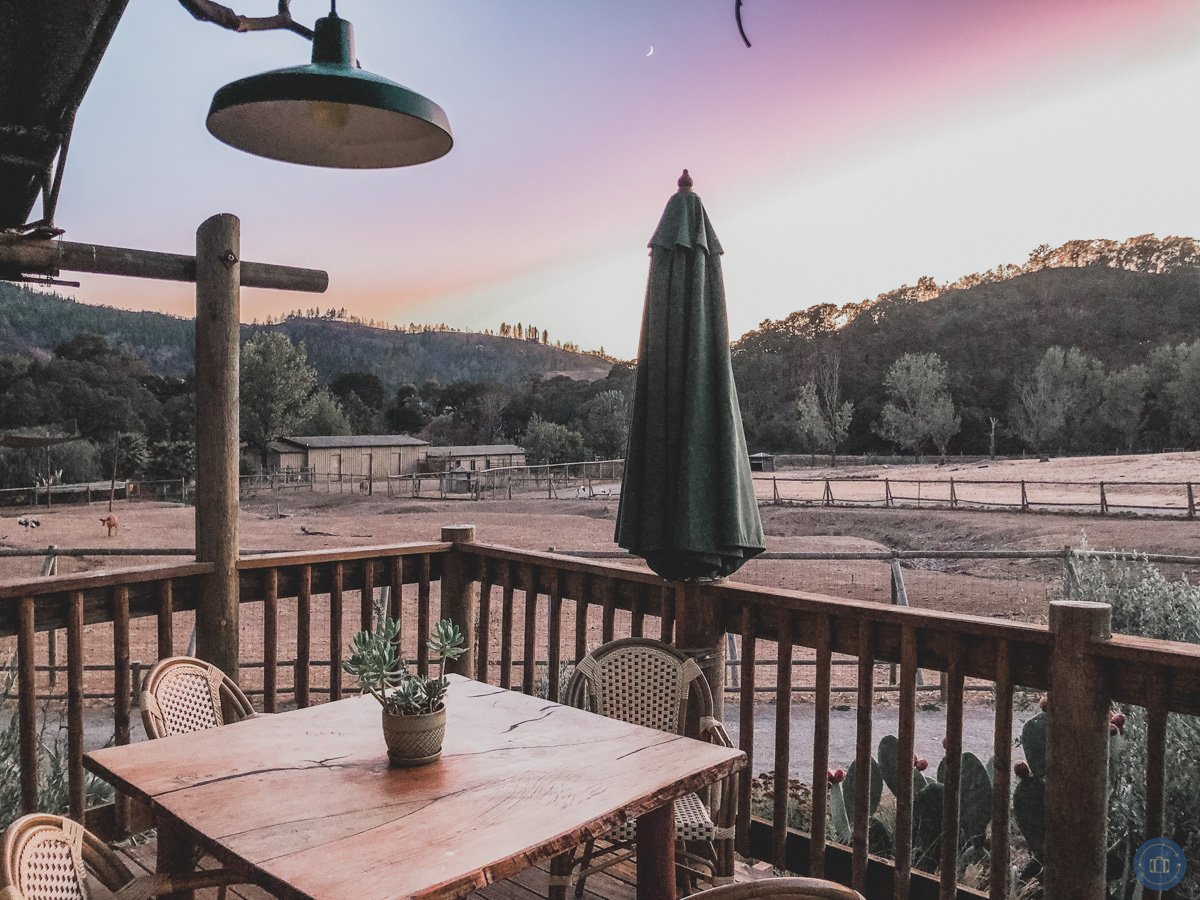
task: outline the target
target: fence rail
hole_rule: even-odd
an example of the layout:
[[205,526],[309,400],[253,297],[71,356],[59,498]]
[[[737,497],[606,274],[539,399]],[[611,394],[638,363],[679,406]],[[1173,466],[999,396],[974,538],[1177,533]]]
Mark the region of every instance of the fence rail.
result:
[[[243,644],[244,677],[269,712],[289,693],[299,706],[343,694],[340,665],[348,621],[370,628],[379,608],[405,621],[402,649],[415,651],[418,669],[429,668],[422,640],[439,606],[465,599],[480,624],[470,675],[509,688],[558,696],[569,665],[598,640],[643,635],[675,640],[710,615],[715,632],[740,636],[739,685],[728,697],[736,707],[739,746],[754,758],[756,697],[774,694],[774,811],[770,820],[751,815],[749,777],[740,784],[737,837],[741,851],[803,874],[823,875],[850,883],[868,897],[979,897],[956,883],[964,705],[969,681],[991,683],[995,694],[990,859],[1009,860],[1014,694],[1018,687],[1046,692],[1054,714],[1049,733],[1051,780],[1047,781],[1046,895],[1065,898],[1103,896],[1105,848],[1103,798],[1090,789],[1106,776],[1108,745],[1107,708],[1114,701],[1147,707],[1154,723],[1173,713],[1200,714],[1200,646],[1107,635],[1101,606],[1054,604],[1049,627],[832,597],[750,584],[667,586],[651,573],[599,561],[463,541],[264,555],[240,560],[239,579],[244,620],[262,623]],[[37,807],[37,698],[40,634],[66,628],[68,765],[71,814],[84,817],[83,714],[85,680],[104,656],[113,661],[113,721],[117,744],[129,742],[132,694],[130,628],[144,620],[154,625],[158,656],[174,654],[175,619],[195,606],[211,566],[191,563],[38,579],[0,587],[0,639],[16,637],[22,800],[26,810]],[[869,855],[870,779],[862,778],[852,799],[855,827],[844,845],[828,830],[830,714],[835,691],[851,673],[857,721],[854,756],[858,771],[868,771],[874,744],[872,706],[890,666],[898,667],[899,760],[913,759],[919,673],[946,673],[946,765],[936,874],[910,865],[914,798],[910,779],[898,778],[895,862]],[[793,740],[792,686],[798,651],[815,672],[811,833],[786,827]],[[1146,782],[1152,834],[1162,830],[1164,728],[1151,728]],[[712,681],[722,682],[724,641],[690,646]],[[992,865],[989,897],[1009,898],[1009,865]],[[313,683],[318,663],[327,663],[328,684]],[[278,628],[294,614],[294,633]]]
[[777,504],[797,504],[828,507],[896,507],[1009,510],[1023,512],[1038,510],[1106,515],[1118,513],[1196,518],[1196,482],[1134,482],[962,479],[925,480],[904,478],[846,477],[805,478],[759,475],[755,480],[758,499]]

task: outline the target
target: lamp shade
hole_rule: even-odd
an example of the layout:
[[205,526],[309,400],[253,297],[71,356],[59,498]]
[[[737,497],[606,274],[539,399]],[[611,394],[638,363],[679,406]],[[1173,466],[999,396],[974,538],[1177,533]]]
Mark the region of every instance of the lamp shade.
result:
[[273,159],[305,165],[336,168],[386,168],[413,165],[437,159],[451,150],[453,139],[445,112],[436,103],[401,85],[357,67],[354,54],[352,25],[332,13],[316,22],[311,64],[271,71],[232,82],[216,91],[207,119],[207,129],[221,141],[249,153]]

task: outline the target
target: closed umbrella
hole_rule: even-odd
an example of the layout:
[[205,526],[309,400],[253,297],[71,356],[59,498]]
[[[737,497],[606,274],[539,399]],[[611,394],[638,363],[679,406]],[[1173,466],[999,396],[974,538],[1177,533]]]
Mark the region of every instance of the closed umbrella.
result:
[[691,191],[692,181],[685,170],[649,244],[651,261],[636,372],[636,389],[616,529],[617,545],[646,560],[651,569],[668,581],[693,582],[726,577],[765,549],[731,365],[725,299],[720,263],[721,248],[699,197]]

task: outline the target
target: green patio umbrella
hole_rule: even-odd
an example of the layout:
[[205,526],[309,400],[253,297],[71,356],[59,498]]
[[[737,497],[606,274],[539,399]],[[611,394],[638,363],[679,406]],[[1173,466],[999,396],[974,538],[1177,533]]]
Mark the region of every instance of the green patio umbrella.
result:
[[649,244],[651,261],[636,372],[636,388],[616,528],[617,544],[646,560],[651,569],[668,581],[701,581],[728,576],[765,549],[731,364],[725,299],[720,262],[721,248],[699,197],[691,191],[692,181],[685,169]]

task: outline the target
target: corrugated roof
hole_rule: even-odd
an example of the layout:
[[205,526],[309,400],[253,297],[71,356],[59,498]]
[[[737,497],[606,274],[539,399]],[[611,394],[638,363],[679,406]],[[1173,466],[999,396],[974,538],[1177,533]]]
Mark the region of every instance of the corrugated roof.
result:
[[313,448],[343,448],[403,446],[426,446],[428,442],[406,435],[360,435],[356,436],[290,436],[280,439],[302,447]]
[[504,445],[481,445],[437,447],[429,446],[428,456],[474,456],[524,454],[524,450],[517,445],[508,444]]

